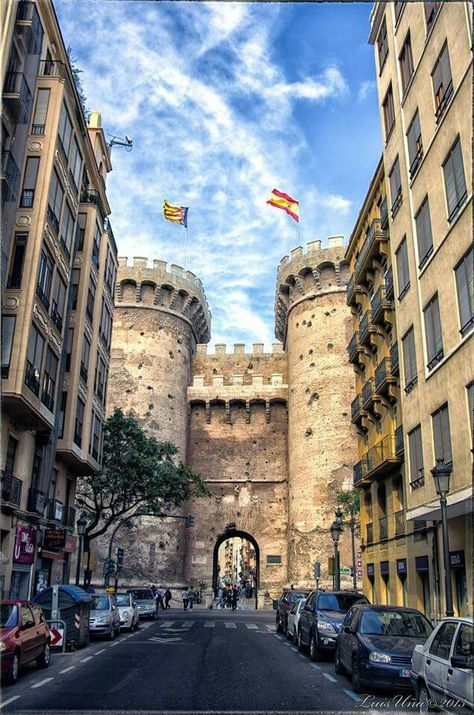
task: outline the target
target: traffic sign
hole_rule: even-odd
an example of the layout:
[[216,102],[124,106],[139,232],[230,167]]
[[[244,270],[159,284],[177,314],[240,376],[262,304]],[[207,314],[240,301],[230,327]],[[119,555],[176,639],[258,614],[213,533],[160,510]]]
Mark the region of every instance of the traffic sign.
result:
[[50,645],[57,647],[62,647],[63,643],[64,633],[64,629],[56,627],[50,627],[51,636]]
[[357,576],[360,577],[362,577],[363,573],[363,571],[362,570],[358,570],[357,572]]
[[351,568],[347,566],[341,566],[339,570],[340,571],[340,575],[345,575],[350,576],[351,574]]
[[321,565],[319,561],[315,561],[314,563],[313,561],[313,569],[314,577],[317,579],[319,579],[321,574]]

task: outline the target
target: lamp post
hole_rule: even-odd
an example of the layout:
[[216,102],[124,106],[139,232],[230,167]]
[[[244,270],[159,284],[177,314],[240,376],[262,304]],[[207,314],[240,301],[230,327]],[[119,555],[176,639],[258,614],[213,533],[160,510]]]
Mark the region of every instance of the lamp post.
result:
[[451,576],[447,517],[447,501],[446,496],[449,491],[450,478],[452,471],[452,467],[445,464],[443,459],[437,458],[435,467],[431,471],[435,484],[436,492],[440,499],[442,529],[444,572],[445,582],[446,616],[451,618],[454,614],[452,597]]
[[77,558],[76,569],[76,574],[75,585],[78,586],[80,585],[80,579],[81,563],[83,543],[83,539],[85,531],[87,524],[87,520],[82,515],[78,520],[76,525],[79,538],[79,542]]
[[330,528],[331,537],[334,543],[334,576],[333,581],[335,590],[340,590],[340,576],[339,557],[338,544],[342,528],[341,524],[337,520],[337,515],[335,520],[332,524]]

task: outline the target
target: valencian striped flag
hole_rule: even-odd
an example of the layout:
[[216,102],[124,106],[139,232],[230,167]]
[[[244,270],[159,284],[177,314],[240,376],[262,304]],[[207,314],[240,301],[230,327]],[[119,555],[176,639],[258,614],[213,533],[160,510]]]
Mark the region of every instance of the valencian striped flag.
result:
[[187,229],[187,218],[189,207],[174,206],[170,204],[164,199],[163,209],[164,213],[164,218],[172,222],[178,223],[185,226]]
[[287,194],[274,189],[266,203],[272,206],[282,209],[292,217],[295,221],[299,223],[299,202]]

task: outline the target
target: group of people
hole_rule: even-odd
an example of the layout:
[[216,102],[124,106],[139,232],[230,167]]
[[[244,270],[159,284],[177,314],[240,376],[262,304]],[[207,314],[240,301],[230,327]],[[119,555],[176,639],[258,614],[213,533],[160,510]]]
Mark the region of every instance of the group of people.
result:
[[169,588],[165,588],[162,586],[158,588],[152,584],[149,589],[153,592],[156,605],[156,611],[161,607],[162,610],[166,610],[171,608],[170,603],[172,598],[172,594]]
[[199,602],[200,598],[199,592],[192,586],[188,587],[190,588],[185,587],[182,592],[183,607],[186,612],[188,609],[193,609],[194,603]]
[[238,601],[240,596],[240,589],[234,585],[230,585],[218,589],[217,598],[217,608],[228,608],[232,610],[236,610]]

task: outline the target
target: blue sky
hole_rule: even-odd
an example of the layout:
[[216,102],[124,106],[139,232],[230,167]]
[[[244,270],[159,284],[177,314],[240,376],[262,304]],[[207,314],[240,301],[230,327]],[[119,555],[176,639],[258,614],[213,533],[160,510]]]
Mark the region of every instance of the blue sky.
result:
[[66,44],[71,44],[91,111],[100,109],[105,133],[133,136],[134,148],[131,154],[115,147],[112,154],[113,170],[108,179],[108,193],[112,210],[111,220],[120,255],[159,258],[183,266],[185,230],[162,219],[162,199],[190,207],[187,267],[202,279],[212,312],[212,343],[265,342],[267,348],[274,339],[273,308],[276,270],[280,259],[296,245],[296,224],[284,213],[264,203],[273,187],[289,193],[301,202],[300,243],[343,233],[347,240],[381,153],[373,48],[367,44],[371,3],[273,4],[214,2],[205,3],[86,0],[57,0],[56,7]]

